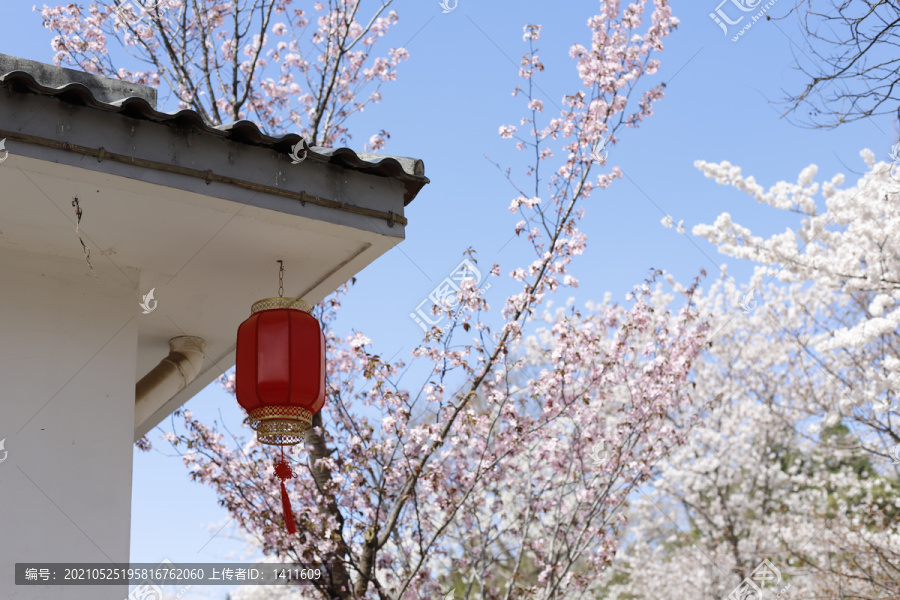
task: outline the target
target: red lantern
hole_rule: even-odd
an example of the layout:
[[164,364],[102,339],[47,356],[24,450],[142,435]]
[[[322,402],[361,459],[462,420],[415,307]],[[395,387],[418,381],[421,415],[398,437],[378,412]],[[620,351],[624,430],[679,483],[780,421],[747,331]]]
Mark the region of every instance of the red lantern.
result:
[[235,390],[238,403],[247,411],[249,424],[256,432],[260,443],[282,446],[282,457],[276,466],[276,474],[280,479],[286,526],[290,534],[296,533],[296,529],[284,482],[293,476],[290,467],[284,459],[283,446],[296,444],[302,440],[305,432],[311,428],[313,415],[321,409],[325,400],[325,340],[318,322],[310,313],[313,307],[301,300],[279,297],[262,300],[253,304],[250,317],[240,325],[237,335]]

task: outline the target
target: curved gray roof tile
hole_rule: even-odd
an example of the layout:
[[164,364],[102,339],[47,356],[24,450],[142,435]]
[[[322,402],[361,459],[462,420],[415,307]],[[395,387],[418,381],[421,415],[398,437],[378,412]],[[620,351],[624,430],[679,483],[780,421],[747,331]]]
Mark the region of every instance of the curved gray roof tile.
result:
[[[174,113],[159,112],[143,97],[130,97],[112,102],[105,102],[97,99],[91,89],[82,83],[75,82],[57,87],[49,87],[42,84],[26,71],[16,70],[0,75],[0,84],[18,93],[32,93],[56,98],[67,103],[118,114],[137,119],[178,126],[189,125],[204,133],[240,143],[270,148],[278,152],[290,154],[294,145],[301,141],[303,137],[293,133],[275,137],[265,134],[254,122],[242,120],[217,127],[207,124],[199,113],[187,108]],[[306,158],[373,175],[395,178],[405,185],[404,203],[409,204],[430,180],[424,174],[424,162],[419,159],[357,152],[348,148],[310,147]]]

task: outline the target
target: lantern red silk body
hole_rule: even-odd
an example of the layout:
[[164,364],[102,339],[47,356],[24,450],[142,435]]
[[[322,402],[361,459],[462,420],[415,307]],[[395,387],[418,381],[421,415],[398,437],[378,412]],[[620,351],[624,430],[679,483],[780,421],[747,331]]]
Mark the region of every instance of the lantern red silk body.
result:
[[[239,326],[237,336],[235,389],[237,400],[247,413],[249,423],[256,432],[260,443],[284,446],[296,444],[302,440],[304,432],[311,428],[313,415],[321,409],[325,400],[325,340],[318,322],[310,313],[312,308],[307,302],[290,298],[270,298],[254,303],[250,317]],[[292,474],[289,466],[283,459],[276,465],[276,475],[282,480],[281,487],[287,530],[292,534],[296,531],[284,483]]]

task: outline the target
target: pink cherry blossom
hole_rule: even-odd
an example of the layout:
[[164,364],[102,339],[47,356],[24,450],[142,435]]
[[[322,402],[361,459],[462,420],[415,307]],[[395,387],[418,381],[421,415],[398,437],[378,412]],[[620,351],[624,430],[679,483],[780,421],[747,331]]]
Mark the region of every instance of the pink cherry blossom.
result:
[[[397,66],[410,56],[406,49],[390,49],[388,58],[375,55],[375,40],[385,34],[398,18],[389,0],[373,8],[373,15],[361,13],[362,0],[335,0],[328,9],[320,2],[313,7],[320,14],[315,31],[307,32],[309,22],[302,9],[291,9],[291,0],[259,0],[248,5],[208,0],[149,2],[102,0],[92,3],[87,13],[76,4],[39,9],[46,28],[56,34],[51,43],[56,64],[70,65],[89,72],[174,91],[178,104],[175,108],[196,110],[209,124],[219,125],[243,119],[252,120],[269,133],[299,132],[311,145],[331,146],[349,141],[347,120],[381,98],[380,83],[395,80]],[[125,47],[143,66],[142,71],[114,66],[112,53],[117,46]],[[291,13],[291,20],[274,22],[275,15]],[[379,149],[389,136],[379,135],[380,144]]]
[[[667,296],[659,291],[659,271],[634,288],[625,306],[609,302],[551,310],[552,294],[579,283],[568,269],[588,246],[580,225],[587,201],[623,175],[616,166],[599,165],[590,155],[605,140],[612,154],[620,137],[637,129],[663,94],[648,68],[677,24],[665,0],[634,2],[623,9],[618,2],[602,3],[573,50],[574,88],[554,92],[564,110],[545,120],[534,86],[546,69],[534,46],[540,39],[540,25],[527,25],[518,94],[528,115],[515,142],[534,152],[534,165],[508,176],[518,190],[510,207],[516,214],[515,231],[531,256],[518,266],[484,265],[490,282],[509,272],[509,297],[493,308],[473,278],[464,279],[457,294],[432,308],[449,326],[430,328],[410,356],[431,369],[425,382],[402,381],[406,359],[386,360],[361,331],[338,337],[333,326],[349,283],[315,308],[327,343],[327,401],[303,444],[287,450],[298,476],[287,482],[299,533],[287,536],[280,515],[279,487],[272,471],[276,451],[253,442],[250,430],[236,430],[234,439],[182,411],[183,427],[173,441],[194,480],[211,486],[238,525],[262,552],[279,560],[326,564],[332,581],[292,591],[325,600],[437,598],[462,580],[486,598],[513,597],[588,597],[603,579],[622,543],[626,508],[664,459],[684,443],[687,431],[674,428],[673,419],[691,420],[697,409],[689,376],[710,332],[695,303],[696,283]],[[114,16],[111,2],[88,18],[75,5],[42,11],[48,27],[58,35],[59,59],[118,74],[104,39],[129,40],[182,102],[215,123],[250,117],[273,131],[297,128],[311,143],[330,144],[349,135],[348,116],[379,98],[377,88],[358,98],[364,84],[393,80],[407,53],[402,47],[379,57],[372,49],[398,17],[384,7],[357,21],[360,2],[344,0],[315,4],[315,30],[304,38],[305,19],[292,21],[283,37],[272,28],[271,14],[291,14],[289,0],[277,0],[253,16],[232,14],[238,4],[207,2],[198,16],[160,7],[160,18],[140,23],[141,15]],[[186,39],[199,41],[190,57],[167,56],[162,39],[177,34],[178,16],[189,21]],[[222,76],[239,69],[238,93],[205,82],[203,66]],[[236,15],[261,28],[245,37],[228,28]],[[387,133],[372,136],[368,146],[380,149]],[[518,129],[507,124],[498,131],[511,139]],[[235,388],[230,375],[221,381],[227,391]]]

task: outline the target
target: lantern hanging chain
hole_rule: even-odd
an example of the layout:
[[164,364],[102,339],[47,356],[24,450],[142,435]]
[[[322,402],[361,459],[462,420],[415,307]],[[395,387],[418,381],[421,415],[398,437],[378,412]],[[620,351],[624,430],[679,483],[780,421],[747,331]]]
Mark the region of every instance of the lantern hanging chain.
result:
[[283,260],[276,260],[280,264],[279,275],[279,297],[283,297],[283,275],[284,271]]

